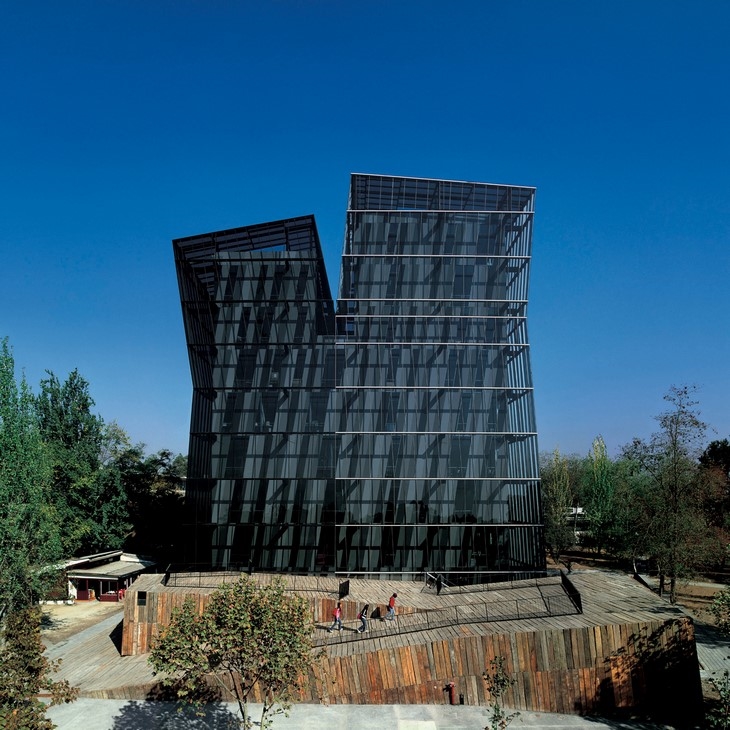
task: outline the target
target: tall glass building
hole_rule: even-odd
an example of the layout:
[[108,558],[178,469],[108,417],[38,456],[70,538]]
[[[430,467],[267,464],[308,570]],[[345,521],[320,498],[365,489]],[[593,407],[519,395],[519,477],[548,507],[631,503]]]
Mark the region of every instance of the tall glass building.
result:
[[544,569],[535,423],[526,316],[534,195],[534,188],[368,175],[352,175],[337,309],[334,313],[314,220],[308,217],[177,240],[174,245],[194,387],[188,494],[195,516],[194,558],[218,567],[251,564],[263,569],[413,576],[424,571],[443,573],[455,581],[492,580],[537,574]]

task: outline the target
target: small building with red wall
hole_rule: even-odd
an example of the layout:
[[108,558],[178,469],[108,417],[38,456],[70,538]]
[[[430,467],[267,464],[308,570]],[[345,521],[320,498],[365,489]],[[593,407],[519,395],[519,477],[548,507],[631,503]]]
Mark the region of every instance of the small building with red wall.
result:
[[91,600],[114,601],[121,600],[126,590],[140,574],[152,571],[156,563],[136,555],[124,553],[121,549],[67,560],[66,567],[69,595],[77,600]]

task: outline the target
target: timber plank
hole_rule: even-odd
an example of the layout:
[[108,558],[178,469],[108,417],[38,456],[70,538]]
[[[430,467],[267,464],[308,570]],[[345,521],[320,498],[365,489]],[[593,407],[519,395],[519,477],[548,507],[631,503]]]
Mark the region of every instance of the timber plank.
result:
[[468,676],[469,672],[467,657],[467,651],[466,646],[468,642],[468,637],[461,637],[454,642],[456,661],[458,674],[463,677]]
[[443,656],[443,642],[439,641],[436,641],[431,644],[433,651],[435,670],[435,676],[440,682],[444,679],[446,675],[445,662]]
[[408,649],[410,656],[411,667],[413,674],[413,685],[420,685],[424,680],[421,673],[422,665],[419,657],[418,646],[410,645]]
[[400,685],[400,674],[398,670],[397,657],[396,659],[397,649],[389,649],[380,652],[382,657],[381,662],[381,669],[384,677],[383,686],[389,689],[397,689]]
[[463,657],[465,674],[472,675],[480,675],[483,670],[483,662],[486,651],[485,646],[486,641],[485,637],[479,637],[471,636],[464,639],[465,656]]
[[574,668],[572,648],[572,644],[571,629],[568,629],[563,632],[561,637],[564,649],[565,663],[566,670],[571,670]]
[[434,655],[433,646],[432,642],[428,641],[425,645],[428,660],[428,664],[429,674],[430,679],[435,681],[438,676],[436,669],[436,665]]
[[525,672],[519,672],[513,677],[518,681],[509,688],[509,690],[512,694],[511,701],[512,699],[511,705],[520,708],[526,708],[532,706],[530,703],[531,689]]
[[336,656],[331,663],[331,670],[335,689],[339,695],[346,695],[347,693],[346,684],[343,677],[343,664],[346,662],[341,658]]
[[407,685],[416,685],[416,677],[414,669],[414,658],[412,650],[412,647],[403,647],[399,649],[404,681]]

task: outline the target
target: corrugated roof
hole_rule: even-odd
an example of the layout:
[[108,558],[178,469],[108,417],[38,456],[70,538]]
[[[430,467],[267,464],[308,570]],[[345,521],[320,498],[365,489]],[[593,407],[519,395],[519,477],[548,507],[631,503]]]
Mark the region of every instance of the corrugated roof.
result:
[[120,561],[122,560],[99,566],[86,568],[72,569],[68,570],[67,575],[70,578],[108,579],[113,580],[124,578],[141,573],[146,569],[155,564],[148,561],[141,562],[137,561]]

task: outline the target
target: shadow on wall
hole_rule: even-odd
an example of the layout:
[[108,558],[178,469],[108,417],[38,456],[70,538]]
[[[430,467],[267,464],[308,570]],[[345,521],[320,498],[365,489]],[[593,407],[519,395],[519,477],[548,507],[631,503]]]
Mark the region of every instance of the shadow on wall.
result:
[[[614,677],[630,675],[631,681],[629,685],[625,682],[618,683],[620,688],[629,686],[634,698],[634,704],[626,714],[677,728],[695,728],[703,715],[702,691],[695,644],[686,640],[679,628],[682,622],[675,622],[652,629],[644,627],[630,635],[626,646],[613,652],[606,660]],[[625,714],[621,707],[624,698],[616,698],[611,681],[604,680],[597,691],[598,713],[607,717],[620,717]]]

